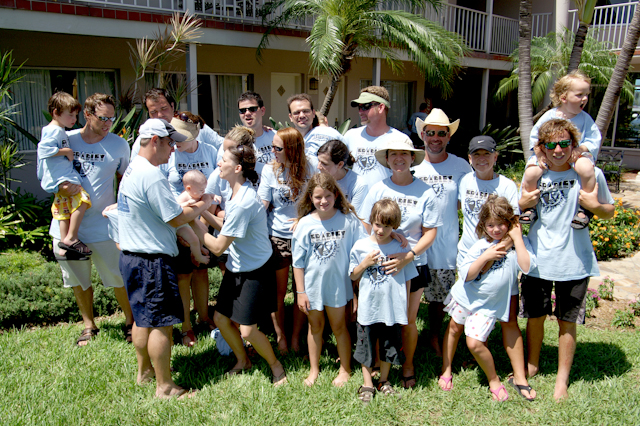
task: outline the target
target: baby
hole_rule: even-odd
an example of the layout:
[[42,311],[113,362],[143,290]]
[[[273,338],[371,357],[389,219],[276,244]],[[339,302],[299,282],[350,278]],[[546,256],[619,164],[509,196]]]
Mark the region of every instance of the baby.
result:
[[[193,258],[200,263],[204,264],[208,264],[210,259],[208,255],[203,254],[202,242],[207,231],[206,227],[199,220],[194,220],[185,225],[177,228],[176,233],[189,244]],[[184,207],[192,205],[199,201],[204,194],[207,184],[207,180],[203,173],[198,170],[191,170],[185,174],[182,181],[185,191],[177,197],[177,201],[180,206]]]

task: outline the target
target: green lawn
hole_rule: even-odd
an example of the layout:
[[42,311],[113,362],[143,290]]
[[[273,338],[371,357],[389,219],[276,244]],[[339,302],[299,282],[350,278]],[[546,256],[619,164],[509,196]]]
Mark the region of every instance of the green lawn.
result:
[[[255,358],[252,373],[228,379],[220,376],[232,365],[232,357],[219,357],[214,340],[203,334],[193,350],[177,344],[173,350],[174,379],[181,386],[199,388],[200,392],[192,399],[166,401],[154,399],[155,385],[135,386],[136,361],[134,348],[123,341],[121,329],[123,318],[117,316],[99,322],[101,334],[85,348],[75,348],[74,342],[82,328],[77,324],[3,332],[0,337],[0,423],[8,425],[54,424],[59,425],[193,425],[197,424],[250,425],[384,424],[485,425],[636,425],[640,423],[640,333],[636,331],[602,331],[579,327],[578,348],[571,379],[570,400],[557,405],[552,398],[557,360],[557,325],[547,321],[540,375],[531,381],[539,396],[536,402],[528,403],[509,388],[510,400],[501,404],[491,401],[484,373],[476,366],[463,370],[461,363],[472,358],[464,346],[460,345],[454,367],[454,388],[452,392],[441,392],[435,380],[441,362],[419,342],[417,363],[420,367],[417,387],[410,391],[401,391],[402,398],[376,396],[367,408],[355,397],[362,380],[359,365],[355,365],[353,377],[343,389],[334,388],[330,382],[338,372],[334,360],[335,347],[329,342],[322,360],[322,373],[314,388],[306,388],[302,383],[308,372],[308,364],[291,354],[282,360],[288,372],[289,384],[276,389],[270,383],[270,371],[263,361]],[[509,363],[501,343],[500,331],[495,329],[490,338],[490,344],[502,379],[510,372]],[[394,369],[390,380],[398,382],[400,370]],[[427,317],[423,308],[420,317]]]

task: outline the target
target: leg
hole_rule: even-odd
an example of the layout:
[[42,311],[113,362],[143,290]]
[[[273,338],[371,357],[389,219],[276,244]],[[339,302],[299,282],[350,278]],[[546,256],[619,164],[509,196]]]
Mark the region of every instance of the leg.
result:
[[391,365],[391,363],[383,361],[381,361],[380,368],[380,377],[379,382],[384,382],[388,381],[388,376],[390,371]]
[[324,311],[310,310],[308,317],[309,322],[308,333],[309,361],[310,359],[310,371],[309,375],[304,382],[306,386],[312,386],[319,375],[319,359],[321,355],[322,343],[322,335],[325,324]]
[[184,320],[181,327],[183,335],[182,340],[183,345],[191,347],[196,343],[195,336],[193,333],[190,315],[190,306],[191,298],[190,285],[192,277],[191,273],[187,274],[178,274],[178,286],[184,314]]
[[205,323],[209,325],[210,330],[214,330],[215,326],[209,316],[209,284],[208,269],[197,269],[192,272],[191,286],[191,290],[195,308],[198,313],[199,319],[201,323]]
[[123,312],[125,316],[125,325],[132,325],[134,322],[130,305],[126,290],[124,286],[120,287],[114,287],[114,294],[119,304],[120,308]]
[[[90,286],[87,290],[83,290],[81,286],[79,285],[73,287],[74,295],[80,311],[83,321],[85,328],[98,329],[94,321],[93,302],[93,288]],[[84,346],[89,342],[80,342],[79,346]]]
[[279,360],[276,357],[268,339],[258,328],[256,324],[250,325],[240,325],[240,332],[243,338],[251,343],[261,357],[262,356],[267,362],[272,370],[274,385],[278,386],[287,382],[285,372],[283,367]]
[[453,319],[451,319],[445,333],[443,343],[443,364],[441,377],[438,382],[439,386],[444,390],[452,390],[452,384],[451,380],[445,380],[452,377],[452,363],[460,336],[464,333],[464,325],[456,323]]
[[408,312],[408,324],[402,327],[402,337],[403,349],[406,359],[402,368],[402,373],[403,377],[415,376],[415,370],[413,361],[418,339],[418,332],[416,324],[416,320],[420,304],[423,288],[409,294]]
[[[67,239],[68,235],[69,235],[70,221],[69,219],[68,219],[59,220],[60,237],[60,241],[63,242]],[[64,256],[66,254],[66,250],[58,247],[58,253],[60,256]]]
[[527,322],[527,345],[528,359],[527,372],[529,378],[533,377],[539,372],[539,367],[540,353],[544,336],[544,323],[547,315],[536,318],[529,318]]
[[171,355],[171,326],[166,327],[152,328],[148,331],[147,349],[148,354],[155,371],[157,387],[156,388],[156,397],[163,398],[168,398],[179,395],[184,393],[184,389],[176,385],[172,380],[170,367]]
[[[307,316],[303,312],[298,309],[293,309],[293,322],[291,342],[291,349],[296,353],[300,351],[300,345],[299,341],[301,332],[304,327],[307,320]],[[298,294],[294,293],[294,307],[297,306],[297,295]],[[292,283],[294,290],[296,287],[295,278]]]
[[537,187],[538,180],[542,177],[544,170],[537,165],[529,165],[525,170],[522,181],[522,188],[528,192],[534,191]]
[[439,340],[439,332],[444,316],[444,304],[440,302],[430,302],[429,304],[428,311],[430,328],[429,335],[429,341],[431,346],[435,352],[437,357],[442,357],[442,351],[441,346]]
[[239,329],[234,324],[229,318],[216,311],[214,314],[214,320],[222,335],[225,341],[228,343],[237,359],[237,363],[232,368],[232,370],[243,370],[251,368],[251,362],[246,352]]
[[373,388],[372,368],[371,367],[367,367],[364,365],[362,365],[363,379],[364,385],[362,386]]
[[577,325],[575,323],[559,320],[559,338],[558,349],[559,353],[558,358],[558,370],[554,392],[554,400],[559,401],[568,397],[568,390],[569,376],[575,354],[576,346]]
[[288,282],[289,270],[289,264],[284,268],[276,270],[277,296],[277,312],[271,314],[272,319],[277,337],[278,348],[281,354],[286,354],[288,350],[287,342],[285,334],[285,329],[284,325],[285,317],[284,299],[286,294]]
[[79,227],[81,223],[85,213],[89,205],[83,202],[70,216],[68,230],[65,234],[64,239],[62,236],[62,228],[61,231],[61,241],[65,244],[70,245],[78,241],[78,235]]
[[337,343],[338,354],[340,358],[340,368],[338,376],[332,381],[333,385],[340,387],[346,383],[349,380],[351,371],[351,341],[345,320],[344,312],[344,308],[337,308],[325,307],[330,324],[334,335],[335,335]]
[[149,333],[150,335],[151,328],[143,328],[137,327],[134,323],[132,331],[132,342],[136,350],[136,353],[138,365],[138,371],[136,383],[140,385],[148,382],[155,377],[155,372],[149,356],[148,347]]
[[466,339],[467,345],[470,351],[484,372],[489,382],[490,390],[496,391],[493,396],[494,400],[503,401],[508,398],[508,394],[504,388],[500,389],[502,385],[495,369],[495,365],[491,353],[482,341],[467,336]]
[[[526,377],[523,338],[517,322],[518,299],[518,295],[512,295],[510,303],[510,310],[509,321],[501,323],[503,342],[504,347],[510,359],[513,370],[513,383],[516,385],[527,386],[529,385]],[[520,390],[525,398],[535,398],[536,391]]]
[[576,172],[579,176],[581,181],[581,188],[587,192],[591,192],[594,190],[596,181],[594,165],[590,159],[586,157],[581,157],[574,163],[574,168]]

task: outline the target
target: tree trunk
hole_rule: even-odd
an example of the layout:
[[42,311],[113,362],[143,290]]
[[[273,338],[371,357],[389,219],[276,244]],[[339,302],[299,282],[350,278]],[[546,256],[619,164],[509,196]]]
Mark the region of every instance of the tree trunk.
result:
[[599,110],[596,120],[596,124],[604,140],[617,103],[632,59],[640,36],[640,7],[636,5],[634,14],[632,19],[610,81],[608,85]]
[[331,107],[335,97],[338,87],[340,80],[332,76],[331,84],[323,102],[323,104],[319,112],[326,117]]
[[567,74],[578,69],[580,62],[584,44],[589,26],[589,25],[580,21],[578,29],[575,35],[574,42],[568,65]]
[[532,0],[521,0],[519,15],[520,19],[519,28],[519,61],[518,65],[519,71],[518,104],[518,110],[520,126],[520,133],[522,149],[526,159],[529,149],[530,135],[533,125],[533,113],[531,87],[531,64],[530,59],[532,28]]

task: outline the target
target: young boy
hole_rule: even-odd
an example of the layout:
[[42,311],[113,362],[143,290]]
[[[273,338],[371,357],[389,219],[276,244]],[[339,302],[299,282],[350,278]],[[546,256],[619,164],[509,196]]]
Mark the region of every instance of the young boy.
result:
[[[587,103],[590,90],[590,78],[580,71],[575,71],[562,77],[554,84],[551,95],[554,108],[543,115],[532,129],[530,140],[530,148],[535,152],[535,159],[533,155],[528,163],[523,177],[522,188],[529,192],[535,190],[538,182],[547,168],[547,162],[544,150],[540,149],[538,143],[538,133],[541,126],[546,122],[555,118],[561,118],[569,120],[574,124],[582,136],[579,142],[579,146],[573,150],[571,161],[576,172],[580,178],[582,189],[588,192],[593,191],[596,182],[594,168],[601,142],[601,135],[592,118],[583,109]],[[582,229],[587,226],[592,215],[591,213],[581,208],[571,220],[571,228]],[[524,224],[534,223],[538,215],[534,207],[526,210],[520,217],[520,222]],[[559,141],[566,147],[570,141]]]
[[[71,128],[76,123],[78,113],[81,109],[79,102],[66,92],[57,92],[49,99],[48,110],[52,117],[52,121],[42,129],[42,136],[37,148],[38,166],[38,179],[43,183],[43,188],[47,186],[55,188],[66,182],[77,185],[81,185],[81,176],[73,167],[74,154],[69,144],[65,128]],[[67,197],[56,191],[52,207],[52,217],[60,222],[60,229],[59,256],[64,257],[68,260],[84,260],[93,253],[87,246],[78,239],[78,231],[85,212],[91,205],[90,197],[83,188],[78,194]],[[40,166],[45,160],[47,164],[46,168]]]
[[369,403],[375,392],[372,379],[372,369],[374,365],[376,342],[379,341],[380,369],[380,379],[376,389],[386,395],[397,393],[388,381],[391,364],[402,365],[404,361],[402,350],[401,326],[408,324],[407,311],[410,280],[419,275],[413,261],[399,271],[395,268],[387,270],[388,255],[408,250],[391,237],[391,233],[401,225],[401,211],[396,202],[390,199],[381,199],[373,205],[370,216],[370,222],[372,226],[372,236],[356,241],[350,253],[349,273],[352,281],[360,280],[359,287],[357,321],[357,340],[354,358],[362,364],[364,383],[358,390],[358,397],[365,404]]
[[[203,173],[198,170],[191,170],[184,175],[182,182],[185,189],[177,198],[178,204],[182,207],[190,206],[200,201],[205,192],[207,184],[207,180]],[[191,253],[196,261],[203,264],[209,264],[210,257],[202,254],[202,238],[199,237],[200,234],[206,232],[203,225],[194,220],[187,225],[183,225],[176,230],[177,235],[181,237],[189,243]]]

